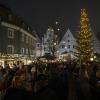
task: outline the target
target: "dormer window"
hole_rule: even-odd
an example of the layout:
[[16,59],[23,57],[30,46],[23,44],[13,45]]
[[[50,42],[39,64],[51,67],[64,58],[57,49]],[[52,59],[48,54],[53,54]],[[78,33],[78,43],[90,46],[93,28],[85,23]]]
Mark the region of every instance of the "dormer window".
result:
[[11,21],[12,19],[12,15],[10,14],[8,14],[8,20]]
[[29,26],[28,28],[27,26],[28,32],[30,30]]
[[23,21],[22,23],[22,27],[25,27],[25,23]]

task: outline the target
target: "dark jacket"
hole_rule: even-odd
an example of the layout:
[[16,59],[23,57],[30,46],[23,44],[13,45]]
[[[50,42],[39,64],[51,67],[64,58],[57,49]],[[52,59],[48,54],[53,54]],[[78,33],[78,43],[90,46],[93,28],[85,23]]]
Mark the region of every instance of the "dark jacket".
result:
[[10,87],[12,88],[8,88],[3,99],[4,100],[31,100],[28,98],[31,98],[29,94],[25,89],[18,88],[14,88]]

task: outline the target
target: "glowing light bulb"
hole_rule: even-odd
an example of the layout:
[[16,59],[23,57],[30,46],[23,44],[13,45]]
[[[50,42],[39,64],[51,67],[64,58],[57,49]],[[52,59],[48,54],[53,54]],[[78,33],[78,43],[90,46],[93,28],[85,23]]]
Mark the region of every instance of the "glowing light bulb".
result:
[[61,29],[58,28],[57,30],[59,31]]
[[57,24],[58,24],[57,20],[56,23]]

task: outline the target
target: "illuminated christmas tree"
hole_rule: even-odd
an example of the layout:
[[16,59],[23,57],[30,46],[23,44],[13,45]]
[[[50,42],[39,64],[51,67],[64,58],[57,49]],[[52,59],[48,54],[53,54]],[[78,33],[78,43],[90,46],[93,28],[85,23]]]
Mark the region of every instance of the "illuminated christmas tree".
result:
[[76,48],[78,53],[76,54],[78,54],[78,58],[83,62],[85,62],[89,60],[90,60],[91,57],[93,53],[93,48],[92,47],[93,43],[92,39],[92,35],[89,22],[89,19],[85,9],[81,9],[81,13],[80,24],[80,29],[79,33],[77,37],[77,47]]

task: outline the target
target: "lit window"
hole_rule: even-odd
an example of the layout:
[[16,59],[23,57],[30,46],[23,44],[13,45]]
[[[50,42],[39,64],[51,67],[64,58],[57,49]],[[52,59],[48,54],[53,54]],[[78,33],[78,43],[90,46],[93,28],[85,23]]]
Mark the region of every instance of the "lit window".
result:
[[21,48],[21,54],[24,54],[24,48]]
[[14,52],[14,46],[12,45],[8,45],[7,48],[7,53],[9,54],[13,54]]
[[14,29],[8,28],[8,38],[14,38]]
[[26,49],[26,54],[28,54],[28,49]]

